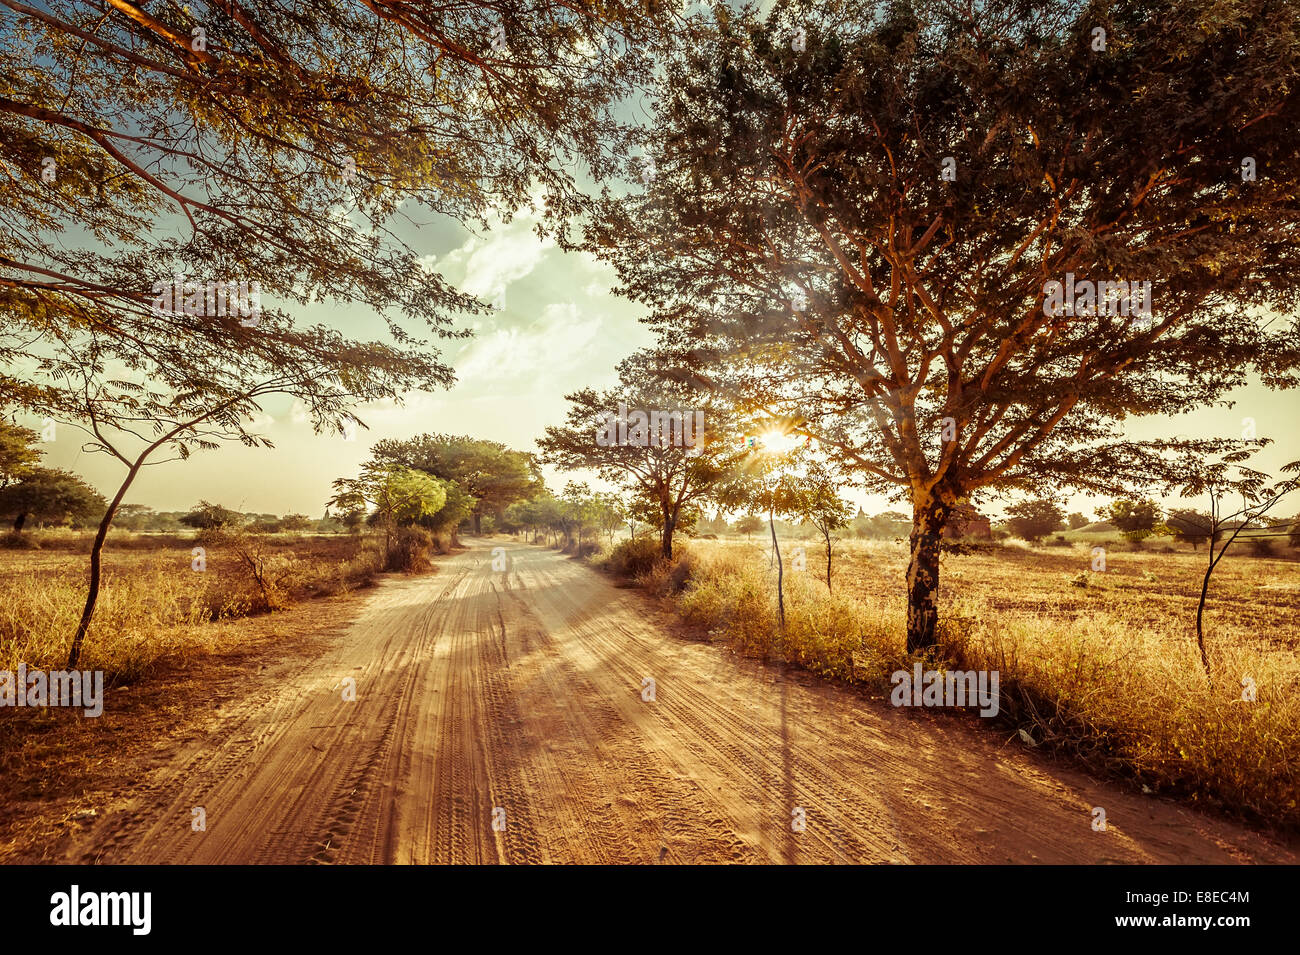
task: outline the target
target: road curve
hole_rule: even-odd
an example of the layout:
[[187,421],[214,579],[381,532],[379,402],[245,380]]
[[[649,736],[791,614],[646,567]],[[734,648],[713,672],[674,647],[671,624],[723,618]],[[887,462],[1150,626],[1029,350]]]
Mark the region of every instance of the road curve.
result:
[[[1254,832],[1055,767],[960,720],[892,708],[880,700],[669,635],[647,600],[552,550],[506,543],[507,570],[493,570],[491,548],[505,542],[474,540],[430,576],[386,581],[322,654],[269,680],[250,678],[250,693],[199,737],[170,745],[121,811],[111,812],[69,849],[67,861],[117,863],[1172,863],[1297,862],[1295,852]],[[1106,831],[1092,829],[1095,806],[1106,809]],[[347,677],[355,680],[356,700],[344,701]],[[202,808],[206,827],[195,831],[196,806]]]

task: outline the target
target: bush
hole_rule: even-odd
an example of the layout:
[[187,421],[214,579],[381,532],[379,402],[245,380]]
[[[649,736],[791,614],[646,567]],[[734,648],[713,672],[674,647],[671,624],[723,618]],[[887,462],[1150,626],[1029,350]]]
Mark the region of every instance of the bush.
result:
[[1046,542],[1047,546],[1064,547],[1070,547],[1073,545],[1062,535],[1058,534],[1048,541]]
[[1273,551],[1272,540],[1266,537],[1253,537],[1248,540],[1249,552],[1252,557],[1261,557],[1265,558],[1273,556]]
[[698,558],[688,551],[680,550],[671,561],[659,559],[648,573],[642,576],[642,583],[652,592],[662,596],[673,596],[683,592],[693,577],[697,576],[700,564]]
[[0,537],[0,548],[11,549],[26,549],[33,550],[40,549],[41,545],[30,533],[26,535],[11,531]]
[[630,579],[649,573],[662,558],[659,540],[649,537],[644,537],[620,542],[599,563],[600,568],[616,576]]
[[414,525],[398,528],[393,534],[388,545],[385,566],[385,570],[408,573],[424,573],[432,568],[429,551],[433,543],[433,535],[423,527]]
[[574,550],[574,556],[580,559],[587,559],[599,553],[601,548],[598,542],[588,540],[577,546]]

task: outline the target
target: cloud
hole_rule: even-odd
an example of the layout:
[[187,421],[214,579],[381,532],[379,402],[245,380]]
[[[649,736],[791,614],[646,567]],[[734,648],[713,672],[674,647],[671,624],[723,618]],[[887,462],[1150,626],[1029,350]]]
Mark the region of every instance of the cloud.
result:
[[520,212],[508,223],[502,224],[484,236],[472,235],[460,246],[439,259],[429,260],[427,264],[438,271],[456,288],[490,302],[504,295],[509,285],[530,275],[556,245],[552,238],[540,239],[533,230],[539,220],[536,214],[526,210]]
[[539,320],[525,327],[500,327],[474,340],[456,362],[458,381],[464,385],[491,384],[496,385],[545,370],[546,378],[571,366],[572,361],[588,361],[587,349],[597,338],[601,323],[599,316],[584,317],[573,302],[546,305]]

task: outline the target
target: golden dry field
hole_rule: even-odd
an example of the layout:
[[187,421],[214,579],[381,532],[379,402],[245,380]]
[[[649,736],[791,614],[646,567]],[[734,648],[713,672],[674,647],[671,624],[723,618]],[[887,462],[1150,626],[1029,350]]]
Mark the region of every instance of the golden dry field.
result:
[[[1137,552],[1115,543],[1106,548],[1105,572],[1093,572],[1093,539],[1058,547],[1003,544],[943,557],[940,591],[941,658],[953,668],[1000,671],[1002,702],[997,725],[1010,741],[1065,755],[1103,771],[1119,773],[1153,793],[1164,793],[1293,829],[1300,821],[1300,561],[1279,546],[1277,558],[1258,558],[1233,550],[1214,572],[1204,625],[1212,680],[1202,670],[1195,637],[1195,617],[1206,553],[1157,543]],[[830,593],[824,581],[824,549],[812,541],[783,541],[786,618],[784,630],[778,625],[770,541],[754,539],[696,540],[677,558],[678,572],[662,569],[649,582],[713,639],[765,657],[792,661],[828,678],[887,688],[890,673],[912,666],[904,650],[906,546],[892,541],[846,541],[837,546]],[[796,570],[799,546],[807,569]]]

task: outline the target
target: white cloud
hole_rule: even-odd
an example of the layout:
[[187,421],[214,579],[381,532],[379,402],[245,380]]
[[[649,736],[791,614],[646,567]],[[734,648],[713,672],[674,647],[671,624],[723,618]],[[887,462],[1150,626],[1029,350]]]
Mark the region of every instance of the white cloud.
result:
[[500,225],[484,236],[470,235],[461,246],[438,259],[425,262],[441,273],[453,286],[489,302],[503,295],[510,284],[530,275],[556,245],[552,238],[540,239],[533,230],[539,220],[535,213],[526,210],[517,214],[511,222]]
[[546,305],[540,318],[530,325],[522,328],[499,328],[474,340],[456,362],[458,381],[464,384],[501,383],[545,369],[548,373],[565,369],[575,360],[587,360],[586,349],[596,338],[602,321],[596,316],[584,317],[573,302]]

